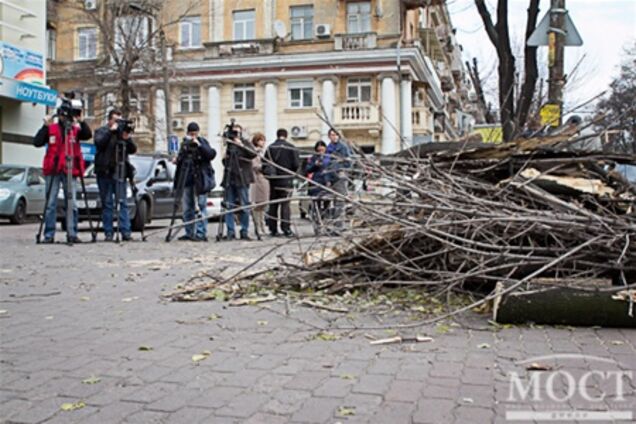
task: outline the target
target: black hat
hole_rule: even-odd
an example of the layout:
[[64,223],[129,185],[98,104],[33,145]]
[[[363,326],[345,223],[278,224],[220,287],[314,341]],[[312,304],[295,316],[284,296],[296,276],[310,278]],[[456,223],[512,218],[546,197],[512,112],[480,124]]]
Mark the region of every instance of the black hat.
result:
[[187,128],[187,132],[199,132],[200,129],[198,124],[196,122],[192,122],[188,124]]

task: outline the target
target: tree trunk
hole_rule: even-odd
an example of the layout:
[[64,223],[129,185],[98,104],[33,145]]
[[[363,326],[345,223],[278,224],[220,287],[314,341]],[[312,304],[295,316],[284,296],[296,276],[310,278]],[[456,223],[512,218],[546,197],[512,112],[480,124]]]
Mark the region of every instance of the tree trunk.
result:
[[[532,47],[525,44],[524,55],[524,82],[521,89],[517,105],[517,114],[515,135],[519,134],[522,130],[527,120],[534,96],[538,76],[537,59],[537,47]],[[539,0],[531,0],[527,12],[527,21],[525,38],[526,42],[535,29],[539,12]]]

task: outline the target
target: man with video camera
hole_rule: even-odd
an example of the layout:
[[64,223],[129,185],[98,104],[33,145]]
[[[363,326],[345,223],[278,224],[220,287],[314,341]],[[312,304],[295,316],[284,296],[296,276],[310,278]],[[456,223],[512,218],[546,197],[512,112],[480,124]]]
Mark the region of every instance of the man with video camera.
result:
[[[222,185],[224,189],[225,209],[232,210],[239,206],[246,207],[250,204],[249,193],[250,186],[254,181],[252,166],[252,161],[257,155],[250,142],[242,137],[242,128],[232,120],[231,124],[227,125],[223,135],[226,146],[225,156],[223,160],[224,170]],[[240,216],[240,240],[250,240],[248,233],[250,213],[246,208],[239,212]],[[224,215],[227,229],[227,240],[235,240],[235,224],[233,212],[229,212]]]
[[[186,241],[207,241],[207,195],[216,185],[211,161],[215,158],[217,153],[205,138],[199,135],[200,128],[196,122],[190,122],[187,127],[187,132],[179,151],[176,163],[177,167],[175,179],[175,188],[177,195],[182,188],[183,221],[189,224],[185,224],[185,235],[180,237],[179,240]],[[197,206],[201,215],[196,223],[196,232],[195,224],[191,222],[195,219]]]
[[[58,193],[61,185],[67,207],[72,207],[72,222],[67,222],[67,243],[81,243],[78,235],[78,208],[76,200],[77,178],[85,172],[85,163],[81,150],[80,141],[92,138],[92,131],[82,118],[82,103],[69,93],[63,99],[57,110],[57,123],[49,116],[44,118],[44,124],[35,136],[33,143],[35,147],[47,146],[43,162],[43,173],[45,177],[47,198],[46,208],[44,216],[44,238],[43,243],[54,243],[55,229],[57,214],[57,205]],[[71,174],[70,193],[67,173]]]
[[127,202],[127,184],[126,179],[127,175],[121,176],[116,175],[118,165],[125,167],[125,172],[131,172],[131,166],[128,162],[128,155],[136,153],[137,147],[131,137],[132,129],[131,122],[123,119],[120,111],[113,109],[108,114],[107,124],[95,131],[94,142],[96,147],[95,164],[95,170],[102,207],[102,219],[106,241],[113,241],[113,209],[117,206],[114,202],[119,201],[118,229],[123,241],[131,241],[131,226]]

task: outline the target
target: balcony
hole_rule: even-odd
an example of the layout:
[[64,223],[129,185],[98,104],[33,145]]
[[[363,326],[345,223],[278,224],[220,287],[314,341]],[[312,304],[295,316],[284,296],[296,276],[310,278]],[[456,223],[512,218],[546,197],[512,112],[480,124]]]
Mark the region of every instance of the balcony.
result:
[[379,106],[369,103],[352,103],[337,105],[334,109],[334,126],[349,129],[365,129],[380,128],[380,121]]
[[273,54],[276,50],[276,46],[275,39],[259,39],[257,40],[237,40],[217,42],[207,42],[203,43],[206,50],[205,57],[207,59],[232,56],[268,54]]
[[444,61],[444,54],[442,44],[440,43],[437,35],[435,29],[431,28],[422,28],[420,31],[420,35],[423,49],[427,56],[428,56],[434,61]]
[[357,50],[372,49],[377,47],[377,34],[373,31],[368,33],[337,34],[334,37],[334,49],[338,51],[345,50]]
[[432,114],[428,107],[414,107],[412,111],[412,116],[413,134],[432,134]]

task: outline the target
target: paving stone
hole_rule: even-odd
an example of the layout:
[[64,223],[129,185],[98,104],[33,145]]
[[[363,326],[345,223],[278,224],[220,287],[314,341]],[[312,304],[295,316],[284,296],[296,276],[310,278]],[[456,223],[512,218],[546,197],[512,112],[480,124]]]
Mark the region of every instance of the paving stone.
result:
[[[425,398],[420,400],[417,404],[417,408],[413,414],[412,419],[414,424],[428,424],[449,423],[453,421],[453,416],[452,412],[455,406],[455,400],[427,399]],[[481,422],[470,419],[465,422]]]
[[372,418],[379,423],[411,423],[411,417],[415,408],[415,404],[407,402],[385,402],[380,405],[378,413]]
[[311,397],[311,393],[307,391],[293,390],[282,390],[273,394],[275,396],[262,407],[262,411],[278,415],[292,414],[297,411],[306,400]]
[[235,397],[242,393],[244,389],[224,386],[219,386],[212,389],[204,391],[202,395],[196,398],[188,400],[188,405],[191,406],[207,408],[219,408],[227,404]]
[[384,375],[365,375],[361,377],[358,383],[354,386],[352,391],[356,393],[377,394],[381,394],[385,393],[388,389],[393,377]]
[[176,384],[164,383],[160,382],[158,383],[154,383],[141,386],[136,390],[120,398],[124,401],[150,403],[165,397],[166,395],[178,392],[179,388]]
[[354,383],[350,380],[341,378],[337,378],[331,377],[326,380],[313,392],[314,396],[323,397],[344,397],[350,392],[352,387]]
[[422,382],[394,380],[391,384],[384,397],[387,401],[406,402],[415,402],[421,395],[420,393],[424,385]]
[[168,418],[169,414],[165,412],[143,410],[132,414],[125,418],[124,423],[129,424],[161,424],[168,423]]
[[313,390],[320,386],[324,380],[326,380],[330,375],[326,372],[316,372],[312,371],[310,372],[301,372],[296,375],[292,380],[285,384],[285,388],[289,389],[304,390]]
[[223,407],[216,410],[214,415],[236,417],[245,419],[245,418],[249,417],[258,411],[262,405],[266,403],[269,399],[269,397],[261,394],[244,393],[236,396]]
[[313,423],[324,423],[332,418],[338,406],[341,406],[341,400],[334,398],[312,398],[307,400],[297,412],[293,414],[291,420],[292,422]]
[[493,421],[494,417],[494,412],[489,408],[481,408],[468,406],[459,405],[454,411],[456,422],[461,423],[469,422],[484,423],[488,423]]
[[285,424],[289,422],[289,416],[284,416],[271,414],[261,413],[257,413],[248,419],[243,421],[244,424]]
[[174,413],[170,414],[167,422],[171,423],[206,424],[213,423],[214,421],[212,417],[214,413],[213,414],[213,410],[188,406],[180,409]]

